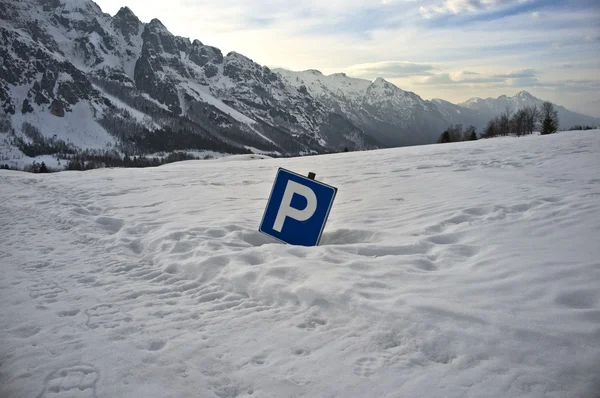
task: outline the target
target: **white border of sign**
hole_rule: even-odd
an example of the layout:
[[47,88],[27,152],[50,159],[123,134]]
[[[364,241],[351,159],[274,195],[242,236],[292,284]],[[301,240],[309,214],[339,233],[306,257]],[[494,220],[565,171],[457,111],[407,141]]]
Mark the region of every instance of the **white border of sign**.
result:
[[315,246],[319,246],[322,235],[335,199],[337,194],[338,188],[332,186],[321,182],[316,180],[312,180],[307,177],[281,167],[279,167],[277,171],[269,197],[259,226],[259,232],[260,232],[280,242],[285,244],[289,244],[289,243],[279,239],[263,231],[262,229],[264,221],[273,192],[275,187],[275,183],[279,175],[282,170],[289,173],[308,180],[326,187],[332,189],[334,193],[329,205],[326,215]]

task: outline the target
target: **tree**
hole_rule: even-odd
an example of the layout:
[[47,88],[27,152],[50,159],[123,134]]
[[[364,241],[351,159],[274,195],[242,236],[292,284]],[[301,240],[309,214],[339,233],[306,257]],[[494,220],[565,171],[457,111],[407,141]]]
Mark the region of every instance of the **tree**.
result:
[[524,108],[526,113],[525,124],[525,129],[527,134],[532,134],[534,130],[535,130],[537,126],[537,122],[540,117],[540,111],[535,104],[532,107],[528,106]]
[[477,140],[476,127],[472,125],[470,125],[465,131],[463,137],[463,141]]
[[559,125],[558,113],[551,102],[547,101],[543,103],[542,108],[540,114],[541,130],[541,134],[543,135],[555,133],[558,129]]
[[444,131],[440,136],[438,139],[437,143],[447,143],[451,142],[450,138],[450,134],[448,131]]
[[557,127],[552,117],[548,115],[547,115],[543,121],[542,122],[541,135],[553,134],[557,131]]
[[498,134],[503,136],[507,136],[510,134],[511,128],[511,110],[510,106],[507,106],[505,110],[500,116],[498,120],[497,127],[498,125]]
[[483,134],[482,133],[482,138],[491,138],[496,136],[499,135],[499,129],[498,127],[499,123],[499,119],[497,116],[496,118],[489,121],[487,126]]
[[44,162],[42,162],[39,168],[39,173],[48,173],[49,171],[47,167]]
[[449,129],[448,129],[450,136],[450,141],[453,142],[460,142],[463,138],[463,126],[462,124],[458,124],[454,126],[451,125]]
[[526,132],[527,116],[527,112],[524,107],[515,113],[511,119],[511,132],[518,136],[523,136]]

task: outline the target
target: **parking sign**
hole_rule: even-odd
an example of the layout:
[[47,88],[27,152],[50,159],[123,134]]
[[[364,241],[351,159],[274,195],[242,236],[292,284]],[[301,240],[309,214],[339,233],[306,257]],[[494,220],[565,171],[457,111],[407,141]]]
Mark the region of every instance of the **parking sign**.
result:
[[284,169],[279,167],[275,180],[260,226],[259,231],[286,243],[294,245],[311,246],[318,245],[338,188],[330,186]]

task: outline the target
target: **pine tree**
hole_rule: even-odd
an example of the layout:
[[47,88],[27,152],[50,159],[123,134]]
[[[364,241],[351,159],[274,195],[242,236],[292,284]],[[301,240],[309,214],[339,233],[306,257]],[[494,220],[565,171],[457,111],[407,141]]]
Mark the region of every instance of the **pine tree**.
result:
[[440,136],[438,139],[437,143],[447,143],[451,142],[450,134],[448,131],[444,131]]
[[542,109],[540,113],[541,124],[542,124],[540,133],[543,135],[555,133],[558,129],[559,125],[558,113],[554,107],[553,104],[547,101],[542,105]]
[[542,123],[541,135],[553,134],[557,131],[557,127],[553,119],[550,115],[546,115]]

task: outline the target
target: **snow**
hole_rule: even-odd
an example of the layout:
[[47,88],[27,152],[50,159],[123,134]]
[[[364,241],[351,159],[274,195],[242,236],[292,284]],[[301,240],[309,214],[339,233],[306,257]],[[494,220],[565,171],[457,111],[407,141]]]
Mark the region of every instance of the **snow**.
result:
[[[600,247],[600,187],[599,170],[600,130],[535,136],[287,159],[185,161],[156,168],[99,170],[38,175],[0,170],[0,301],[0,396],[5,397],[407,397],[595,397],[600,389]],[[300,173],[316,172],[318,180],[340,188],[320,247],[311,248],[282,245],[257,231],[278,166]]]
[[102,93],[102,96],[107,98],[111,101],[113,105],[126,110],[130,113],[133,118],[139,122],[144,124],[148,129],[155,130],[160,128],[160,125],[153,121],[150,116],[128,105],[119,99],[107,93],[99,86],[93,85],[96,90]]
[[17,130],[21,130],[22,122],[27,122],[38,128],[45,137],[50,138],[56,135],[56,137],[79,148],[96,149],[102,149],[115,143],[115,139],[101,126],[96,121],[94,117],[94,110],[89,101],[81,101],[74,105],[70,105],[71,111],[66,111],[64,117],[59,117],[52,114],[48,111],[37,107],[36,111],[32,113],[23,114],[19,111],[12,116],[12,125]]
[[65,159],[58,160],[54,155],[42,155],[34,157],[30,157],[25,155],[17,148],[10,146],[0,146],[0,165],[8,165],[11,169],[22,170],[26,167],[37,163],[39,164],[44,163],[50,170],[54,171],[63,170],[69,161]]
[[[240,122],[251,126],[255,124],[255,121],[229,106],[224,103],[220,100],[216,98],[211,94],[207,92],[203,86],[192,81],[188,80],[189,81],[181,81],[180,86],[184,88],[191,95],[202,101],[214,106],[235,119]],[[169,67],[164,69],[170,69]],[[173,72],[174,75],[176,72]]]
[[274,71],[284,78],[286,82],[296,87],[304,85],[311,94],[320,97],[331,95],[353,101],[362,101],[366,91],[371,84],[369,80],[347,77],[346,75],[339,73],[326,76],[317,71],[311,70],[296,72],[283,69],[275,69]]

